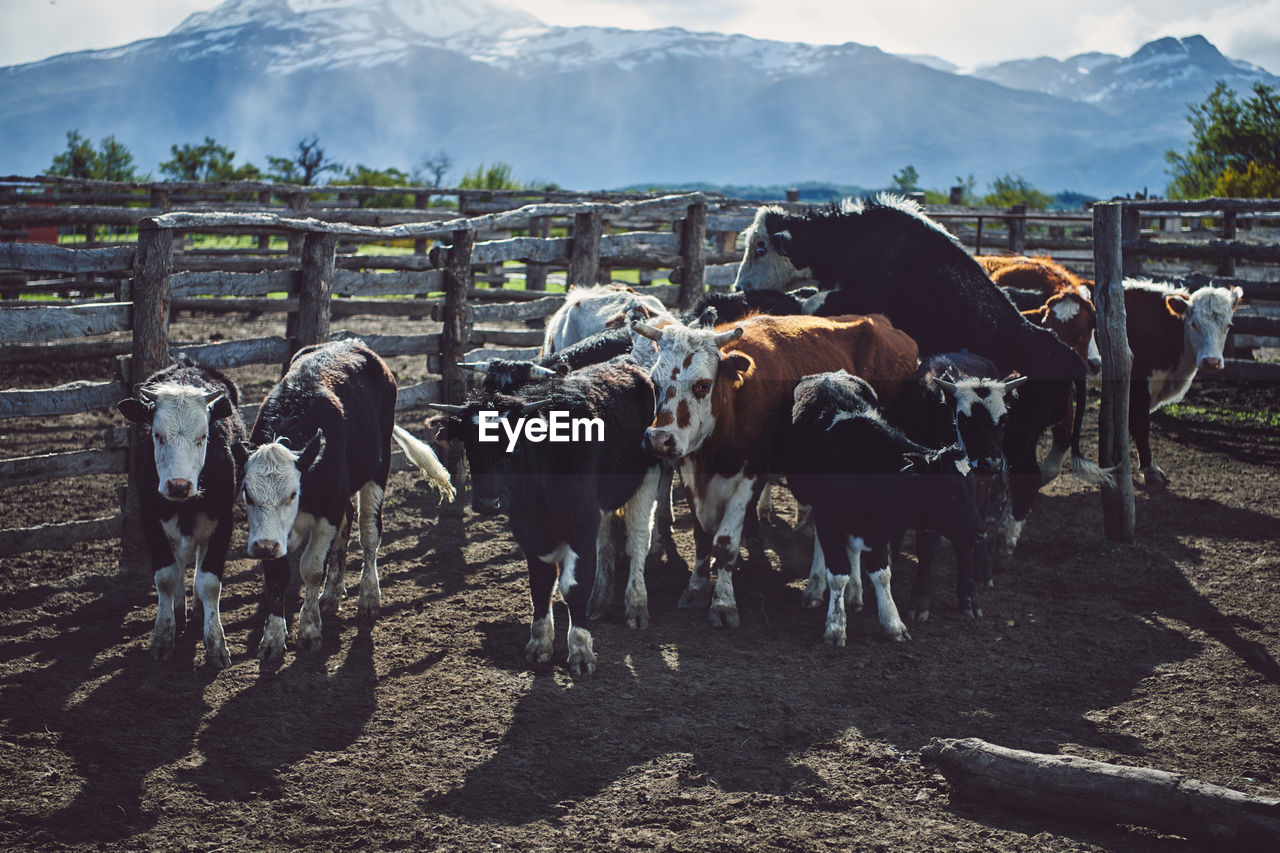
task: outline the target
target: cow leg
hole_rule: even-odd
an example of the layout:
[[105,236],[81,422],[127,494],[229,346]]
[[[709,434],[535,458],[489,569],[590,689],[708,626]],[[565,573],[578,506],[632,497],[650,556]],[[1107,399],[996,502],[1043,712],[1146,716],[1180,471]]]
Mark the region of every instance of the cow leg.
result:
[[814,538],[813,554],[810,571],[805,590],[802,595],[802,607],[809,608],[816,608],[821,606],[827,589],[827,567],[822,546],[816,525],[814,525],[813,540]]
[[[299,562],[299,568],[303,586],[303,600],[298,619],[298,641],[300,648],[306,651],[318,650],[321,643],[321,618],[319,602],[325,579],[325,565],[330,547],[336,534],[336,527],[326,517],[318,516],[314,523]],[[362,575],[361,596],[365,594],[364,579]],[[364,526],[362,521],[362,540]]]
[[595,580],[589,604],[589,617],[594,621],[605,617],[613,595],[616,556],[617,550],[619,520],[616,513],[611,511],[602,511],[596,543],[596,557]]
[[677,606],[681,609],[706,609],[710,604],[711,599],[710,580],[711,544],[711,533],[704,529],[698,515],[691,488],[685,484],[684,491],[686,501],[693,520],[692,529],[695,548],[695,562],[686,588],[682,593]]
[[223,669],[230,666],[230,657],[226,647],[224,632],[220,617],[220,598],[225,561],[231,535],[231,519],[229,515],[217,523],[208,540],[197,555],[195,582],[196,600],[200,602],[203,613],[203,634],[206,663],[216,669]]
[[891,587],[891,570],[889,565],[888,548],[884,543],[869,548],[871,565],[884,567],[870,572],[870,577],[876,594],[877,606],[881,624],[889,638],[895,641],[909,640],[910,636],[905,625],[901,620],[892,596]]
[[363,555],[363,565],[358,602],[358,616],[375,619],[380,611],[381,593],[377,562],[377,555],[382,535],[382,505],[385,495],[384,488],[371,481],[360,488],[358,503],[360,537]]
[[593,577],[595,569],[593,565],[596,551],[595,543],[588,539],[579,543],[580,552],[573,547],[567,548],[560,564],[559,581],[560,592],[569,612],[570,622],[568,633],[568,663],[571,674],[575,676],[592,675],[596,669],[597,658],[593,648],[593,638],[586,626],[590,588],[579,581],[579,577]]
[[664,552],[675,555],[675,546],[672,532],[674,524],[672,498],[672,493],[675,467],[664,461],[660,467],[660,472],[657,493],[656,516],[648,552],[649,556],[657,556]]
[[844,647],[847,639],[847,593],[851,578],[860,571],[858,549],[845,546],[849,541],[836,520],[815,513],[817,549],[830,556],[824,560],[825,584],[830,590],[824,636],[824,641],[829,645]]
[[550,662],[554,646],[554,618],[551,606],[552,593],[556,580],[556,564],[545,559],[529,555],[527,559],[533,613],[532,618],[530,639],[526,645],[525,654],[528,662],[534,664],[546,664]]
[[952,542],[957,562],[956,591],[960,612],[964,615],[974,619],[980,618],[982,614],[979,604],[974,576],[975,556],[979,550],[985,552],[985,544],[981,542],[965,547]]
[[1136,378],[1131,383],[1130,406],[1129,410],[1130,430],[1138,452],[1140,468],[1144,478],[1144,485],[1157,489],[1167,487],[1169,480],[1163,471],[1154,463],[1150,446],[1150,391],[1146,379]]
[[860,537],[848,536],[845,544],[847,560],[855,570],[851,572],[850,581],[845,590],[845,598],[846,608],[859,613],[863,608],[862,573],[860,569],[860,552],[866,549]]
[[739,478],[725,504],[720,523],[716,532],[713,549],[716,577],[713,597],[708,617],[711,627],[739,627],[740,620],[733,588],[733,576],[739,556],[744,524],[748,514],[754,507],[756,478],[744,476]]
[[1073,395],[1068,402],[1067,409],[1062,419],[1052,426],[1052,444],[1050,450],[1040,465],[1042,484],[1046,484],[1054,480],[1060,475],[1063,462],[1070,452],[1075,403]]
[[936,531],[919,529],[916,532],[916,547],[918,564],[916,580],[912,592],[910,616],[916,622],[926,622],[930,615],[933,584],[933,566],[940,543],[940,535]]
[[662,472],[666,466],[655,466],[648,471],[636,492],[628,502],[625,509],[626,551],[629,561],[629,576],[624,598],[626,624],[632,628],[647,628],[649,619],[645,575],[645,561],[653,531],[655,511],[661,492]]
[[263,567],[268,609],[268,615],[258,653],[258,659],[268,664],[282,658],[285,650],[287,631],[284,613],[284,602],[290,570],[289,562],[287,556],[263,561]]
[[154,572],[154,580],[157,593],[157,612],[150,652],[153,659],[166,660],[171,656],[174,649],[176,629],[176,612],[181,612],[185,623],[185,574],[181,566],[174,562]]
[[319,603],[322,615],[334,615],[339,612],[341,599],[346,595],[345,572],[346,561],[355,511],[355,504],[349,501],[335,538],[330,559],[327,565],[325,586]]
[[771,481],[767,477],[763,479],[763,486],[756,504],[756,512],[757,518],[761,521],[768,521],[772,523],[776,523],[777,519],[773,498],[773,490]]

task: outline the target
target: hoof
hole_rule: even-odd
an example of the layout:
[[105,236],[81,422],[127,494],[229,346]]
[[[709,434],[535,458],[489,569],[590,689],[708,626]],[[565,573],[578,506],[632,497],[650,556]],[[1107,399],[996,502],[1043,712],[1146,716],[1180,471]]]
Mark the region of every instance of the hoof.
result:
[[299,636],[298,643],[301,650],[308,653],[317,651],[321,648],[322,642],[322,636],[317,632],[316,634],[307,636]]
[[380,603],[359,603],[357,613],[358,618],[372,621],[378,618],[380,611]]
[[284,655],[284,647],[266,643],[265,640],[260,646],[257,656],[258,660],[264,663],[269,664],[277,663],[283,659]]
[[899,621],[897,624],[886,628],[886,634],[889,640],[896,642],[903,642],[911,640],[910,635],[905,625]]
[[708,612],[708,620],[711,627],[716,628],[724,627],[734,629],[740,626],[739,614],[736,606],[728,605],[712,605]]
[[206,654],[205,659],[206,665],[218,670],[227,669],[231,663],[229,654],[226,649],[224,644],[220,643],[211,643],[206,640],[205,647]]
[[629,628],[638,629],[648,628],[649,620],[647,605],[639,605],[634,607],[628,607],[625,618],[626,623]]
[[319,608],[322,615],[331,616],[338,614],[340,610],[340,597],[336,596],[323,596],[319,602]]
[[825,589],[815,590],[807,586],[802,594],[801,603],[802,608],[809,609],[824,607]]
[[677,606],[680,609],[705,609],[710,605],[711,597],[711,592],[710,588],[693,589],[694,588],[687,588],[682,592]]
[[913,622],[924,623],[928,621],[930,614],[929,605],[922,605],[914,606],[910,612],[910,616]]
[[593,675],[596,669],[597,657],[594,653],[580,653],[570,657],[568,663],[571,674],[575,677],[589,677]]
[[969,599],[960,601],[960,612],[965,616],[971,619],[978,619],[982,617],[982,611],[976,599]]
[[550,662],[553,650],[551,644],[535,639],[531,639],[526,645],[525,654],[526,659],[529,663],[536,664],[546,664]]
[[842,628],[828,628],[824,635],[824,642],[828,645],[835,647],[846,647],[846,631]]
[[174,649],[172,640],[166,645],[153,643],[150,649],[150,655],[153,660],[160,661],[168,660],[172,656]]
[[1162,470],[1153,465],[1152,467],[1142,469],[1143,479],[1144,484],[1147,488],[1155,490],[1163,490],[1167,488],[1169,484],[1169,479]]

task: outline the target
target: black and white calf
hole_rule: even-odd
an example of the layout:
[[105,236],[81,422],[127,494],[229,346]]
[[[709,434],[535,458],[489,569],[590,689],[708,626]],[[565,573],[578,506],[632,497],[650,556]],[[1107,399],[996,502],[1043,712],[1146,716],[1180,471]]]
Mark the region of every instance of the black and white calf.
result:
[[453,491],[447,472],[427,445],[393,424],[398,385],[381,357],[356,339],[305,347],[294,356],[284,376],[264,400],[248,443],[235,446],[245,468],[244,489],[249,526],[248,551],[263,561],[269,613],[258,657],[269,662],[283,655],[286,637],[284,598],[289,572],[287,555],[306,543],[298,563],[305,593],[298,620],[298,642],[306,650],[318,649],[321,638],[321,609],[334,613],[345,590],[343,564],[335,558],[326,573],[326,559],[356,493],[363,561],[358,608],[360,615],[376,617],[382,599],[376,561],[382,530],[381,510],[391,459],[391,443],[394,439],[437,489],[451,497]]
[[976,487],[963,448],[956,444],[933,450],[916,443],[885,421],[874,391],[865,381],[844,371],[806,376],[795,387],[786,469],[787,479],[798,501],[811,505],[817,536],[826,557],[826,583],[830,591],[825,636],[827,643],[843,646],[847,638],[846,606],[861,609],[861,551],[870,552],[870,578],[874,586],[881,625],[891,639],[902,641],[910,638],[892,599],[890,555],[894,541],[908,528],[937,530],[961,547],[972,547],[983,533],[976,503]]
[[[473,509],[482,514],[507,513],[515,539],[527,556],[533,614],[526,656],[531,663],[548,663],[553,653],[554,624],[550,601],[557,579],[570,616],[568,665],[575,675],[593,673],[597,659],[586,620],[603,613],[610,599],[615,547],[611,539],[615,512],[622,510],[630,572],[625,598],[627,624],[643,628],[649,619],[643,566],[649,546],[660,467],[641,447],[655,405],[648,373],[627,357],[572,372],[562,378],[525,385],[517,395],[483,394],[463,406],[435,406],[448,414],[428,421],[439,441],[458,440],[465,444],[473,482]],[[496,429],[501,441],[482,441],[483,430],[498,417],[514,428],[537,419],[544,437],[558,412],[589,427],[572,441],[535,440],[533,430],[511,443],[504,429]]]
[[153,454],[139,454],[134,461],[134,476],[139,485],[143,532],[152,565],[159,602],[150,653],[159,660],[171,656],[177,632],[186,622],[185,578],[187,567],[195,565],[195,601],[203,611],[206,662],[219,669],[231,664],[219,615],[222,579],[233,523],[232,513],[244,470],[231,451],[247,434],[237,411],[238,389],[233,381],[218,371],[184,362],[157,372],[136,388],[136,396],[117,402],[117,409],[147,435]]

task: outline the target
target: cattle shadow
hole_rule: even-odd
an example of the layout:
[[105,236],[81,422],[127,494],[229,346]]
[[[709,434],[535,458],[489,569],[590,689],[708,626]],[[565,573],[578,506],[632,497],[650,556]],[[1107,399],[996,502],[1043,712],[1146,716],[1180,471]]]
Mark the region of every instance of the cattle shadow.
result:
[[[1145,754],[1144,741],[1097,720],[1095,712],[1129,701],[1138,685],[1160,667],[1196,658],[1205,646],[1196,629],[1241,655],[1263,677],[1274,681],[1276,664],[1265,650],[1242,635],[1249,621],[1229,618],[1190,583],[1180,567],[1202,558],[1197,548],[1165,539],[1118,547],[1102,539],[1098,496],[1088,491],[1044,497],[1012,564],[983,599],[984,620],[962,618],[950,593],[939,594],[933,620],[911,626],[914,641],[898,645],[883,640],[873,610],[851,617],[849,647],[835,650],[821,644],[824,613],[799,609],[800,566],[807,570],[810,540],[766,530],[765,543],[780,554],[782,566],[760,588],[767,592],[757,613],[744,608],[742,629],[713,632],[700,613],[679,610],[650,583],[651,628],[631,631],[611,619],[591,625],[601,663],[594,679],[569,679],[564,670],[564,611],[558,610],[554,674],[537,677],[516,704],[511,724],[491,758],[472,768],[454,789],[419,801],[421,809],[516,825],[564,814],[564,803],[594,796],[629,772],[673,754],[689,754],[693,774],[722,790],[782,794],[819,790],[825,783],[797,757],[852,740],[886,742],[906,757],[935,737],[977,737],[1009,747],[1055,753],[1066,743],[1133,756]],[[1199,515],[1193,525],[1216,537],[1258,532],[1274,518],[1217,504],[1211,513],[1195,501],[1173,507],[1175,517]],[[493,621],[483,625],[482,653],[494,667],[522,669],[527,625]],[[915,572],[910,560],[895,568],[895,594],[904,611]],[[1068,827],[1063,834],[1112,843],[1123,830]],[[965,815],[997,827],[1018,819],[975,806]],[[943,584],[951,576],[949,564],[938,567]]]

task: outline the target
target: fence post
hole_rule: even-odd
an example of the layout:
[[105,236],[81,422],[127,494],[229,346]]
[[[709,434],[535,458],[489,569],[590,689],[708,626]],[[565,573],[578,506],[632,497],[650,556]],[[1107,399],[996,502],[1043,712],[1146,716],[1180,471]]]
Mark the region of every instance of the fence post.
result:
[[[417,209],[426,209],[430,202],[430,193],[414,193],[413,205]],[[414,241],[414,255],[423,255],[427,254],[427,248],[428,240],[425,238],[416,238]]]
[[[546,290],[547,272],[547,264],[534,262],[527,262],[526,267],[526,290],[535,291],[542,291]],[[545,238],[549,237],[549,227],[550,219],[546,217],[534,217],[529,224],[529,237]]]
[[308,232],[302,238],[302,263],[296,333],[291,344],[291,354],[305,346],[328,341],[330,329],[330,306],[335,269],[335,257],[338,240],[336,235],[320,232]]
[[707,215],[707,207],[705,203],[695,203],[687,207],[686,216],[682,221],[680,248],[682,267],[680,280],[679,305],[680,309],[689,309],[705,292],[705,242]]
[[[440,349],[441,401],[451,404],[461,404],[465,402],[467,391],[466,375],[458,365],[469,346],[470,327],[467,294],[471,277],[471,259],[476,236],[474,230],[454,230],[444,273],[445,298],[440,317],[443,324]],[[444,463],[457,490],[453,513],[460,514],[466,477],[466,460],[464,448],[457,442],[449,442]]]
[[1027,204],[1018,204],[1012,206],[1009,211],[1011,216],[1008,220],[1008,250],[1015,255],[1023,255],[1025,251],[1026,218]]
[[[296,216],[308,207],[309,197],[303,192],[290,192],[287,197],[287,202],[289,209],[286,213],[291,216]],[[297,233],[291,233],[288,237],[288,257],[296,263],[301,263],[304,235]],[[286,316],[285,338],[296,338],[298,333],[298,312],[289,312]],[[282,369],[287,367],[287,360]]]
[[[257,248],[262,251],[270,250],[270,234],[263,233],[258,235],[257,240]],[[266,208],[271,204],[271,190],[262,190],[257,193],[257,201]]]
[[[127,374],[122,377],[127,386],[140,382],[169,362],[168,326],[171,301],[171,284],[174,233],[169,230],[156,227],[150,219],[140,223],[133,282],[132,352]],[[134,461],[142,454],[153,453],[151,443],[141,429],[132,429],[127,453],[129,457],[127,485],[122,503],[123,526],[120,569],[148,565],[140,519],[139,485],[136,479]]]
[[[1223,220],[1222,238],[1227,241],[1234,240],[1237,235],[1237,215],[1235,211],[1224,211]],[[1236,260],[1233,256],[1227,255],[1222,258],[1217,269],[1217,275],[1225,277],[1233,277],[1236,273]]]
[[1143,275],[1143,257],[1135,252],[1124,253],[1123,243],[1134,242],[1140,239],[1141,221],[1140,210],[1136,207],[1123,206],[1119,214],[1121,233],[1122,272],[1125,277],[1134,277]]
[[573,238],[569,271],[567,285],[590,286],[596,283],[599,270],[600,241],[602,232],[602,215],[594,210],[588,212],[575,214]]
[[1117,201],[1094,205],[1094,271],[1096,283],[1093,293],[1097,315],[1096,332],[1102,359],[1102,397],[1099,421],[1099,460],[1102,467],[1114,467],[1115,487],[1102,487],[1102,498],[1105,536],[1114,541],[1128,542],[1134,539],[1135,519],[1134,495],[1130,461],[1128,428],[1130,377],[1132,354],[1128,344],[1123,288],[1122,231],[1123,205]]

